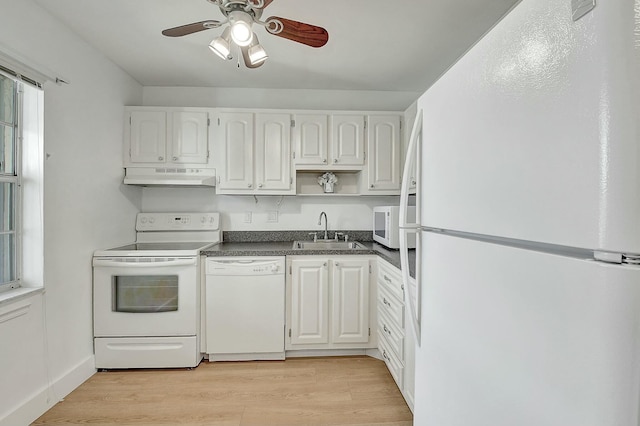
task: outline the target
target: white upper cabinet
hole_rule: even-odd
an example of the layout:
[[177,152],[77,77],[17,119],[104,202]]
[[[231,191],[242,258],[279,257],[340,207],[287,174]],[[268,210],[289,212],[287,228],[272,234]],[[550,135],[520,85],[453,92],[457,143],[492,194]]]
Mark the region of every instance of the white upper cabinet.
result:
[[129,115],[129,132],[130,145],[129,150],[125,153],[130,155],[125,158],[125,163],[162,163],[166,162],[167,120],[167,113],[163,111],[132,111]]
[[294,116],[294,122],[293,137],[295,149],[295,162],[296,168],[302,170],[330,169],[341,170],[360,170],[365,162],[365,118],[363,114],[344,114],[340,113],[332,114],[322,114],[298,114]]
[[297,114],[294,119],[295,125],[293,129],[293,135],[296,152],[296,156],[295,161],[296,165],[327,165],[329,161],[328,154],[328,114]]
[[365,120],[363,115],[349,114],[334,114],[330,116],[331,138],[332,164],[336,166],[360,166],[364,165],[365,159]]
[[253,166],[254,153],[253,146],[253,140],[254,134],[252,113],[230,112],[222,112],[219,118],[219,130],[216,143],[217,171],[219,179],[217,189],[220,194],[224,191],[253,191],[254,187]]
[[401,187],[401,168],[402,160],[401,120],[399,115],[372,115],[368,117],[367,135],[368,147],[366,192],[393,194],[399,192]]
[[124,163],[125,167],[139,167],[165,165],[185,167],[194,167],[205,168],[211,166],[210,156],[209,117],[209,111],[174,108],[129,107],[125,111],[125,154]]
[[215,151],[218,177],[217,192],[221,194],[261,194],[282,195],[293,194],[295,190],[292,177],[291,142],[291,120],[289,114],[279,113],[222,112],[219,119],[219,128]]
[[172,118],[171,158],[170,161],[179,163],[204,164],[208,163],[208,128],[209,118],[207,112],[172,112]]
[[292,190],[291,155],[291,123],[289,114],[255,114],[255,178],[258,191],[288,191]]

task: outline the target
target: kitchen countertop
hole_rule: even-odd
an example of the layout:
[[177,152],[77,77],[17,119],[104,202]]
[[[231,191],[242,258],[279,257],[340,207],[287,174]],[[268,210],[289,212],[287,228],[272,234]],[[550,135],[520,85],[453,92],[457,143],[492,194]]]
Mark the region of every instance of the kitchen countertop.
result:
[[[233,242],[225,241],[214,246],[202,251],[202,254],[208,257],[226,257],[235,256],[239,257],[264,256],[284,256],[327,255],[376,255],[385,260],[400,270],[400,254],[398,250],[391,250],[375,242],[369,241],[357,241],[366,247],[362,250],[305,250],[293,249],[293,241],[281,241]],[[409,267],[411,276],[415,276],[415,250],[409,250]]]

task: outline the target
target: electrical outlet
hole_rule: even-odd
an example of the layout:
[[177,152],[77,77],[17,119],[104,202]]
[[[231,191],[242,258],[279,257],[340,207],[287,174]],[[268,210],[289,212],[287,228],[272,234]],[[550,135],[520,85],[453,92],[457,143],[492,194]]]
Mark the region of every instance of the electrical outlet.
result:
[[246,211],[245,214],[244,219],[244,223],[252,223],[252,212],[250,211]]
[[278,212],[277,210],[275,211],[268,211],[267,214],[267,222],[270,223],[277,223],[278,221]]

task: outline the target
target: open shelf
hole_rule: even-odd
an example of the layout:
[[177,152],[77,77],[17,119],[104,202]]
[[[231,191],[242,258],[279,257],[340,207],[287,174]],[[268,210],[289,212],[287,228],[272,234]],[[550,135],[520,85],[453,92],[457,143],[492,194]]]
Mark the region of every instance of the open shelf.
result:
[[326,171],[307,171],[297,170],[296,183],[296,195],[333,196],[353,196],[360,195],[359,187],[360,179],[360,172],[354,171],[333,171],[339,181],[335,184],[333,193],[325,193],[322,186],[318,184],[317,179]]

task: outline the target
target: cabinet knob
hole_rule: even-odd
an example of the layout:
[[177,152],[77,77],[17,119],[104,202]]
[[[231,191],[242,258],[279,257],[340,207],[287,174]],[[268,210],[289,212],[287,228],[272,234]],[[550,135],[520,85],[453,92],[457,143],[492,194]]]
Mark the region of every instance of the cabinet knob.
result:
[[327,159],[325,159],[327,158],[323,159],[323,163],[327,163]]
[[248,185],[248,188],[251,188],[252,186],[252,185],[250,182]]
[[372,184],[371,183],[370,188],[374,188],[375,186],[376,185]]
[[335,266],[338,267],[340,267],[340,263],[339,262],[335,262]]
[[161,156],[159,157],[158,158],[159,161],[164,161],[164,157]]
[[263,185],[261,182],[259,185],[258,183],[258,188],[262,188],[263,186]]
[[178,159],[179,158],[175,156],[173,157],[172,158],[173,161],[177,161]]
[[324,267],[327,267],[327,263],[325,261],[323,264]]
[[334,163],[338,163],[338,159],[336,159],[338,158],[334,159]]

